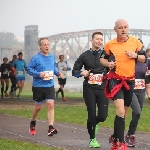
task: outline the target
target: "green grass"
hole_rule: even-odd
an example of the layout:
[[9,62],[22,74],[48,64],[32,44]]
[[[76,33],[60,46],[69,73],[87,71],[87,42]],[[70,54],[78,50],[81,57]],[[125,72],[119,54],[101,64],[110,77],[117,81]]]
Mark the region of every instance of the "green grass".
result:
[[[22,92],[21,95],[22,98],[28,98],[32,99],[33,94],[32,91],[32,87],[31,83],[27,82],[26,81]],[[83,97],[83,93],[79,92],[74,92],[64,91],[64,93],[68,100],[69,99],[82,99]],[[61,98],[61,95],[60,92],[58,98]],[[7,91],[9,91],[11,87],[11,83],[9,86],[9,90]],[[17,95],[18,91],[18,89],[16,92]]]
[[0,139],[0,150],[18,150],[16,149],[21,150],[61,150],[57,148],[52,148],[41,146],[38,145],[25,142],[20,142],[16,140],[10,140],[4,139]]
[[[68,91],[64,92],[66,97],[68,98],[66,99],[82,99],[83,97],[83,93],[79,93],[75,92],[77,93],[73,92],[66,92]],[[30,91],[24,91],[21,93],[21,97],[26,98],[32,98],[32,92]],[[61,95],[60,92],[58,98],[61,98]]]
[[[63,122],[79,124],[86,125],[87,115],[86,107],[83,105],[77,106],[73,106],[69,105],[69,106],[64,105],[58,106],[55,106],[55,121],[59,122]],[[138,125],[137,130],[140,131],[150,132],[150,116],[149,118],[150,112],[150,106],[144,106],[140,120]],[[0,109],[0,113],[11,114],[17,116],[22,116],[27,118],[31,118],[32,110],[30,109],[12,110],[8,109]],[[109,107],[109,111],[107,119],[104,123],[100,123],[100,126],[108,128],[113,128],[114,117],[115,115],[115,110],[113,105],[110,105]],[[47,120],[46,110],[45,105],[40,112],[38,118],[38,119],[42,119]],[[129,123],[131,119],[131,110],[126,120],[126,130],[128,129]]]

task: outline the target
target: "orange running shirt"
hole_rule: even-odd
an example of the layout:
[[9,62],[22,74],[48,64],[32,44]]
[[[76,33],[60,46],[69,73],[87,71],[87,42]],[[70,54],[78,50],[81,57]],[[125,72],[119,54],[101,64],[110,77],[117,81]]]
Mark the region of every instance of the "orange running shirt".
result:
[[105,46],[104,45],[104,50],[105,50],[107,55],[114,55],[116,63],[116,68],[115,73],[119,75],[120,76],[128,77],[132,77],[134,75],[135,71],[135,59],[129,58],[125,53],[126,51],[130,51],[137,52],[141,50],[142,46],[141,42],[135,37],[129,36],[129,39],[125,42],[118,42],[116,38],[107,42]]

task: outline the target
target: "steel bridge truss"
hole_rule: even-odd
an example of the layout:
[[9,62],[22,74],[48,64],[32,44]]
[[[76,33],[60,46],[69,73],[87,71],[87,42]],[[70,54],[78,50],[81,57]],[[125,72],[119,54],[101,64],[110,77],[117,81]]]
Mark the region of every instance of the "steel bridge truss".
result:
[[[54,35],[47,37],[50,39],[51,47],[51,52],[55,54],[56,58],[57,57],[61,54],[63,54],[69,58],[77,58],[81,53],[90,48],[91,44],[90,40],[93,33],[95,32],[99,32],[99,31],[103,33],[104,40],[104,44],[109,40],[110,40],[115,37],[115,33],[113,29],[98,29],[94,30],[89,30],[78,32],[63,33]],[[150,36],[150,30],[136,29],[130,29],[129,31],[129,35],[132,35],[137,37],[138,38],[142,39],[143,36]],[[150,43],[149,43],[147,47],[150,47]]]

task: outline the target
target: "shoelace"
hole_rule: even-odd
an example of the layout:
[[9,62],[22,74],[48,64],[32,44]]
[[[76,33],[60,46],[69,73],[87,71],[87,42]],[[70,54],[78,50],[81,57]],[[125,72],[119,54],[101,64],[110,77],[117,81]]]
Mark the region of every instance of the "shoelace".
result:
[[31,130],[35,130],[35,126],[31,126]]
[[135,137],[130,137],[131,142],[134,142],[135,141]]

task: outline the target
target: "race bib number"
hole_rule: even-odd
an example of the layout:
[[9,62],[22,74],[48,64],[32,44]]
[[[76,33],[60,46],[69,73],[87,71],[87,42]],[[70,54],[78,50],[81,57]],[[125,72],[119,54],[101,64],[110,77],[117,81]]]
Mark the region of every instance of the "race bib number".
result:
[[24,74],[24,72],[22,71],[17,71],[17,76],[23,76]]
[[4,75],[8,75],[8,70],[5,70],[3,73]]
[[89,77],[88,78],[88,83],[91,84],[96,84],[101,85],[102,83],[103,78],[103,74],[96,74],[90,73]]
[[44,78],[42,79],[46,80],[50,80],[54,78],[54,75],[53,71],[44,71],[45,75],[44,73]]
[[134,89],[145,89],[145,80],[143,79],[135,79],[135,85]]

